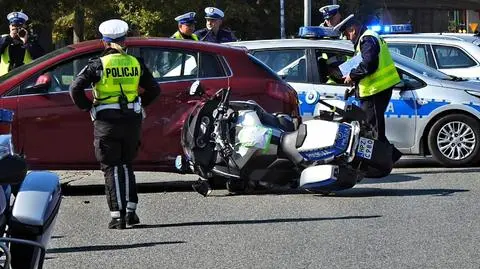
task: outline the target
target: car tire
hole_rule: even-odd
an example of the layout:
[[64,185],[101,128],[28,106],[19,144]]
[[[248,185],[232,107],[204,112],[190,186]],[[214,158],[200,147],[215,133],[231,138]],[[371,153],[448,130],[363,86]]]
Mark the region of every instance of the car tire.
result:
[[435,160],[447,167],[453,167],[471,165],[476,163],[480,157],[480,125],[479,121],[469,116],[461,114],[454,114],[443,117],[434,123],[428,134],[428,147]]

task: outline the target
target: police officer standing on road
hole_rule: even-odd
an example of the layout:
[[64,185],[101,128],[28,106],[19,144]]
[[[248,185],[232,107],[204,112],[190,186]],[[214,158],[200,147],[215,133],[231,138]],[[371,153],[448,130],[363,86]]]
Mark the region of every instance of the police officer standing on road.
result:
[[223,11],[217,8],[213,7],[205,7],[206,28],[196,31],[195,34],[199,37],[200,41],[204,41],[217,43],[232,42],[237,41],[237,39],[232,32],[224,29],[220,28],[223,22],[224,15]]
[[198,41],[199,40],[198,35],[194,34],[195,28],[195,22],[196,24],[195,17],[196,13],[194,12],[190,12],[183,14],[175,18],[178,24],[178,31],[175,32],[171,37],[171,38],[182,39],[186,39]]
[[[122,20],[114,19],[103,22],[99,27],[105,49],[99,58],[90,59],[89,63],[78,75],[70,86],[70,94],[73,101],[81,110],[90,111],[94,126],[94,139],[95,155],[100,164],[105,177],[107,201],[112,219],[108,225],[108,229],[123,229],[141,222],[135,212],[138,200],[135,177],[132,167],[132,162],[136,156],[140,142],[142,120],[144,115],[143,107],[150,105],[160,93],[160,89],[149,71],[141,60],[129,55],[124,52],[124,42],[128,29],[128,24]],[[93,102],[86,96],[84,90],[93,84]],[[139,86],[143,88],[143,92],[138,90]]]
[[7,15],[10,33],[1,36],[0,41],[0,76],[5,74],[15,68],[28,63],[44,54],[44,51],[37,42],[30,37],[28,31],[25,27],[25,24],[28,20],[28,16],[22,12],[12,12]]
[[[362,110],[366,111],[367,120],[376,130],[380,141],[389,143],[385,133],[385,122],[384,115],[392,94],[392,90],[395,85],[401,81],[386,42],[375,32],[367,29],[363,24],[356,20],[352,19],[347,22],[345,26],[345,36],[354,43],[356,55],[361,55],[362,59],[361,63],[348,74],[345,78],[344,83],[348,84],[355,83],[358,96],[360,100]],[[401,157],[401,153],[394,147],[392,159],[394,163]]]
[[322,15],[325,21],[321,23],[320,26],[327,27],[333,27],[340,23],[342,21],[342,17],[339,11],[340,6],[338,5],[328,5],[320,8],[319,10]]

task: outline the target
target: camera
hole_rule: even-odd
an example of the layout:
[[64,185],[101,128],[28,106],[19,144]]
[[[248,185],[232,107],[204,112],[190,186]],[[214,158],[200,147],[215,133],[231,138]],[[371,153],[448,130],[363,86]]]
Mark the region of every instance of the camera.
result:
[[25,28],[21,28],[18,32],[18,36],[22,38],[24,38],[27,34],[27,30]]

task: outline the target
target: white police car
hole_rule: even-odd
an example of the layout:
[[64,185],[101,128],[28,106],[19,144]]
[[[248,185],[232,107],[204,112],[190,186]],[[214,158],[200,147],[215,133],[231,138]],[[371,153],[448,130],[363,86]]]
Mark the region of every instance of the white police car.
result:
[[[450,75],[467,78],[476,79],[480,78],[480,37],[471,34],[439,33],[400,34],[388,34],[388,32],[380,31],[383,37],[388,44],[390,51],[399,53]],[[375,29],[379,29],[377,26]]]
[[[389,140],[405,154],[433,155],[436,160],[446,166],[472,165],[480,159],[480,83],[456,78],[445,74],[401,55],[393,53],[393,58],[403,81],[396,87],[385,115],[386,119],[386,130]],[[343,98],[346,86],[341,84],[328,84],[326,76],[327,68],[323,59],[328,59],[340,58],[353,55],[354,49],[350,41],[322,39],[317,40],[295,39],[278,39],[276,40],[263,40],[229,43],[230,45],[246,47],[253,55],[265,63],[286,80],[298,93],[302,117],[305,119],[313,117],[314,107],[305,103],[305,94],[312,90],[318,91],[321,95]]]

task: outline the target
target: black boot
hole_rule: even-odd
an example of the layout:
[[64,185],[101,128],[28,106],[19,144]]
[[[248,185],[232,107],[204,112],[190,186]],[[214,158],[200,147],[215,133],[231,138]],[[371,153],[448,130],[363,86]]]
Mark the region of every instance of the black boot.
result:
[[113,219],[109,222],[108,227],[110,229],[125,229],[126,227],[126,225],[125,218],[111,218]]
[[199,179],[194,183],[192,184],[192,188],[197,192],[205,197],[211,193],[212,191],[212,190],[208,182],[208,181],[203,180]]
[[141,223],[140,222],[138,215],[133,211],[134,212],[127,212],[126,217],[126,225],[131,226]]

